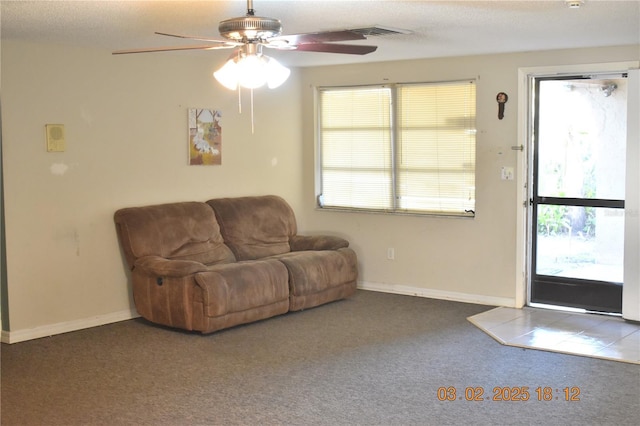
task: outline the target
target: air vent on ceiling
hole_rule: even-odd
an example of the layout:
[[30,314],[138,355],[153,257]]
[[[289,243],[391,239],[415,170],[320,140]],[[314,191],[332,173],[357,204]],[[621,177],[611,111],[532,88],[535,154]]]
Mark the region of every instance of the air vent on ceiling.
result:
[[349,30],[363,35],[368,37],[371,36],[382,36],[404,34],[411,34],[412,31],[387,27],[379,26],[378,25],[364,28],[351,29]]

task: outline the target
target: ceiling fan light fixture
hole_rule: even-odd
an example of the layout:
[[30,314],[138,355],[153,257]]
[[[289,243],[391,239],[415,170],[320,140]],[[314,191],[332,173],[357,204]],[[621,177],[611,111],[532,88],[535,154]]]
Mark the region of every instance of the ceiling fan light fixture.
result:
[[280,86],[287,80],[290,75],[290,70],[282,65],[276,60],[273,58],[264,57],[267,59],[266,69],[267,81],[267,85],[270,89],[274,89]]
[[259,48],[252,44],[248,44],[236,55],[230,59],[217,71],[213,73],[214,77],[225,87],[231,90],[236,90],[238,86],[250,89],[255,89],[261,87],[266,84],[271,89],[276,88],[283,84],[288,78],[290,74],[290,70],[282,65],[276,60],[262,54]]
[[265,84],[267,80],[265,57],[253,54],[255,55],[249,55],[241,58],[237,64],[238,74],[238,84],[244,88],[253,89],[259,88]]
[[235,57],[227,61],[219,70],[214,72],[213,75],[220,84],[227,88],[231,90],[236,90],[238,86],[238,66]]

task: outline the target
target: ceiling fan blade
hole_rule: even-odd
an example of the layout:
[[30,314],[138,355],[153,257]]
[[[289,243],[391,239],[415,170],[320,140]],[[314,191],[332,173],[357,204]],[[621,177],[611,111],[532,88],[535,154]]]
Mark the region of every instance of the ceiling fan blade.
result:
[[377,51],[377,46],[361,45],[336,44],[320,43],[309,43],[307,44],[302,44],[295,46],[295,50],[315,52],[335,53],[350,54],[363,55]]
[[208,45],[201,45],[197,46],[173,46],[169,47],[147,48],[134,49],[120,50],[112,52],[113,55],[125,54],[140,53],[160,52],[167,51],[194,50],[209,50],[226,49],[235,47],[235,45],[220,45],[216,46]]
[[367,38],[364,35],[350,30],[342,30],[338,31],[330,31],[310,33],[287,35],[270,38],[269,41],[284,41],[296,45],[310,43],[320,43],[329,42],[348,41],[363,40]]
[[216,43],[225,44],[232,46],[238,46],[243,44],[241,43],[232,42],[228,40],[224,40],[214,39],[196,36],[192,36],[184,35],[174,34],[159,32],[155,32],[155,34],[160,35],[178,38],[195,40],[200,41],[204,41],[212,43]]

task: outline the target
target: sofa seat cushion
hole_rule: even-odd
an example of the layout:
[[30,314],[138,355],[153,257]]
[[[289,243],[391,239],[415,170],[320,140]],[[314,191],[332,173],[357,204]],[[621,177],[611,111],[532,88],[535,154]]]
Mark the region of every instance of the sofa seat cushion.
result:
[[[278,260],[262,260],[257,261],[215,265],[210,267],[209,271],[197,273],[195,277],[196,283],[203,290],[196,293],[195,303],[202,303],[205,316],[216,317],[238,312],[249,311],[256,308],[276,304],[280,305],[288,300],[289,293],[287,268]],[[264,318],[248,315],[244,323]],[[289,305],[285,303],[284,309],[276,313],[278,314],[286,312]]]
[[348,247],[333,251],[309,251],[295,252],[279,255],[274,257],[286,265],[289,272],[290,302],[290,310],[298,310],[320,305],[329,301],[347,297],[355,292],[357,281],[357,260],[355,252]]

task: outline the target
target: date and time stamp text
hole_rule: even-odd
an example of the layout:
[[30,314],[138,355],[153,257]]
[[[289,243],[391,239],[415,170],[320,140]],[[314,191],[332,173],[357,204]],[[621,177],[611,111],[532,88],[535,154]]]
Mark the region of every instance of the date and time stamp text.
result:
[[464,387],[448,386],[442,386],[437,388],[436,395],[438,401],[446,402],[455,401],[480,402],[490,401],[497,402],[523,402],[530,401],[549,402],[554,401],[577,402],[581,401],[581,389],[577,386],[568,386],[559,388],[550,386],[539,386],[535,387],[523,386],[496,386],[490,389],[480,386],[468,386]]

